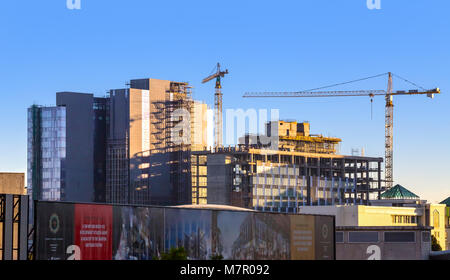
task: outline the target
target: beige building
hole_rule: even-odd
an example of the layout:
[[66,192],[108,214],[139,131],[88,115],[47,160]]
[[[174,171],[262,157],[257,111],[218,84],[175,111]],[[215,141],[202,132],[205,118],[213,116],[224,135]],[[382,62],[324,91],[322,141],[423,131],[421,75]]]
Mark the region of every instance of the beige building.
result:
[[[448,250],[448,215],[446,219],[446,204],[427,204],[424,200],[402,199],[384,199],[371,202],[371,206],[363,205],[306,206],[299,207],[299,213],[306,214],[334,215],[336,219],[337,259],[428,259],[431,249],[431,235],[435,236],[443,250]],[[373,248],[374,256],[370,253]]]
[[191,151],[200,151],[205,150],[208,146],[208,108],[207,104],[197,101],[193,101],[191,107],[191,112],[190,116],[191,124],[191,128],[190,132],[191,136]]
[[25,177],[24,173],[0,173],[0,194],[14,194],[21,195],[26,194],[25,184],[24,177]]
[[435,236],[442,248],[442,250],[449,250],[450,248],[448,247],[447,240],[446,223],[445,219],[446,205],[444,204],[428,204],[426,208],[426,225],[434,227],[430,234]]
[[[339,226],[416,226],[425,222],[424,217],[424,209],[408,207],[396,207],[376,206],[354,205],[336,205],[332,206],[301,206],[298,213],[310,214],[315,213],[313,214],[334,215],[336,218],[336,225]],[[404,219],[400,219],[399,217],[405,217]]]
[[[322,206],[318,207],[314,206],[308,206],[300,207],[299,213],[310,214],[334,215],[336,218],[336,226],[371,227],[379,226],[380,227],[431,227],[431,235],[435,236],[444,251],[450,249],[448,245],[446,222],[446,209],[444,204],[427,204],[422,201],[414,206],[405,207],[395,206],[380,206],[348,205]],[[377,203],[375,200],[373,204]]]
[[310,214],[333,215],[336,217],[336,258],[343,260],[396,260],[419,259],[428,259],[431,249],[431,233],[432,227],[427,226],[427,211],[426,207],[404,207],[382,206],[348,205],[337,205],[333,206],[308,206],[300,207],[299,213],[304,214]]
[[445,242],[446,246],[446,250],[450,250],[450,197],[449,197],[446,199],[439,203],[442,204],[446,206],[445,209],[445,222],[446,238]]

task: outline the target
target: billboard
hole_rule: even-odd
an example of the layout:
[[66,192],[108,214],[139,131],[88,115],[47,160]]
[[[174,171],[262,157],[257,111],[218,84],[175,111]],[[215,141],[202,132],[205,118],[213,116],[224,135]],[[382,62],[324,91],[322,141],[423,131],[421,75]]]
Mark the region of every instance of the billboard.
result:
[[57,202],[35,202],[36,227],[36,259],[47,260],[73,259],[78,260],[150,260],[160,257],[162,252],[167,252],[172,248],[184,247],[189,259],[206,260],[216,256],[221,256],[225,259],[244,260],[334,259],[334,216],[324,216],[220,210],[176,208],[172,207],[144,207],[92,204],[76,204]]
[[164,241],[163,235],[164,231],[164,212],[161,208],[114,206],[114,229],[113,233],[112,258],[115,260],[150,260],[161,255],[159,254],[164,251],[163,245]]
[[165,239],[165,249],[183,247],[185,248],[190,259],[204,260],[208,259],[211,255],[211,210],[172,209],[164,209],[165,215]]

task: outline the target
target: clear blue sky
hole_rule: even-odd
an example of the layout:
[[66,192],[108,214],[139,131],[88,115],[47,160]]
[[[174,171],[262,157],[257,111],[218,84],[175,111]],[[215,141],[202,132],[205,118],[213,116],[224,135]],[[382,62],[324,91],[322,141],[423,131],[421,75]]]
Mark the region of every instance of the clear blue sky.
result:
[[[194,86],[194,97],[213,105],[213,83],[202,85],[201,80],[210,73],[216,62],[221,62],[231,73],[223,80],[224,108],[279,108],[283,119],[310,120],[312,132],[341,137],[343,141],[341,153],[350,154],[352,148],[364,148],[367,156],[384,156],[384,98],[375,99],[373,107],[373,121],[370,116],[370,101],[366,98],[341,98],[312,100],[294,99],[261,100],[240,98],[245,91],[290,91],[307,89],[391,71],[427,88],[440,87],[444,93],[433,100],[422,97],[400,97],[395,100],[394,179],[426,200],[437,203],[450,195],[450,91],[450,30],[450,1],[382,0],[382,10],[368,10],[365,0],[241,1],[115,1],[81,0],[81,10],[66,9],[66,0],[2,0],[0,12],[0,92],[2,96],[0,115],[0,171],[26,172],[26,108],[33,104],[50,105],[55,104],[55,92],[63,90],[89,92],[102,96],[110,88],[122,88],[129,79],[146,77],[189,82]],[[386,79],[375,80],[354,85],[352,89],[386,89]],[[395,79],[394,89],[410,89],[407,84]]]

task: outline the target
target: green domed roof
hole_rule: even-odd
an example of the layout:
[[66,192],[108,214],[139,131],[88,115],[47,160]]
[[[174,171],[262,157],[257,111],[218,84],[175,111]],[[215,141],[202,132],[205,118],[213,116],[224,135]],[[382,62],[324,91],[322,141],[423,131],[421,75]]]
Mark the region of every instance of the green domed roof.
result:
[[447,207],[450,207],[450,197],[448,197],[448,198],[441,202],[439,203],[442,204],[446,204]]
[[411,192],[402,186],[398,184],[381,194],[381,198],[384,199],[419,199],[419,196]]

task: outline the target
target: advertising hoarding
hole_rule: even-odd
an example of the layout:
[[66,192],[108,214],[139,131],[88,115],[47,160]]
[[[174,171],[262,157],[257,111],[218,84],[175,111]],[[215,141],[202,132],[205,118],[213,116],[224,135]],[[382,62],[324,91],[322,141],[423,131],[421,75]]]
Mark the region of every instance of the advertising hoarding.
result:
[[297,260],[334,259],[334,216],[324,216],[237,211],[174,208],[170,207],[143,207],[91,204],[78,204],[55,202],[35,202],[36,228],[36,258],[43,260],[61,260],[65,259],[86,260],[149,260],[159,258],[163,252],[167,252],[172,248],[184,247],[189,259],[206,260],[216,256],[221,256],[225,259],[238,260]]

